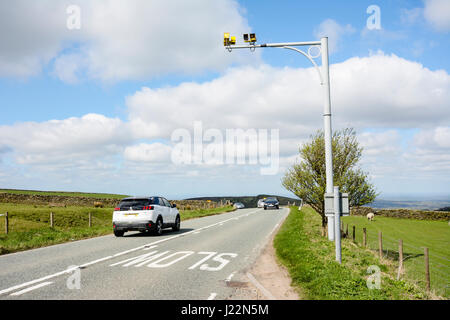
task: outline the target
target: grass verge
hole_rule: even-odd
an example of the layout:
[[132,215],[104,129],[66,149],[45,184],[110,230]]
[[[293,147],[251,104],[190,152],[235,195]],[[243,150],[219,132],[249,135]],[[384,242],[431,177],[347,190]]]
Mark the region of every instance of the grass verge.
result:
[[[430,298],[428,294],[419,288],[402,280],[395,280],[395,267],[388,263],[381,263],[370,250],[359,247],[347,240],[342,240],[342,264],[338,264],[335,260],[335,254],[334,243],[329,241],[320,235],[321,218],[313,209],[306,207],[300,211],[295,207],[291,207],[291,212],[280,229],[274,240],[274,245],[278,259],[288,270],[292,279],[292,285],[297,288],[301,296],[307,299],[328,300],[383,300],[426,299]],[[367,280],[374,276],[367,273],[368,266],[377,266],[381,271],[380,277],[381,281],[380,289],[368,289]]]
[[[9,233],[5,235],[5,222],[4,217],[0,217],[0,255],[20,251],[94,237],[110,234],[112,233],[112,215],[114,208],[100,208],[71,206],[65,207],[52,207],[41,205],[18,204],[6,203],[0,203],[0,213],[9,212]],[[184,210],[180,211],[180,216],[183,221],[190,219],[232,211],[233,207],[229,206],[220,208],[193,210]],[[54,227],[50,228],[50,212],[54,212]],[[89,228],[89,213],[92,213],[92,227]]]

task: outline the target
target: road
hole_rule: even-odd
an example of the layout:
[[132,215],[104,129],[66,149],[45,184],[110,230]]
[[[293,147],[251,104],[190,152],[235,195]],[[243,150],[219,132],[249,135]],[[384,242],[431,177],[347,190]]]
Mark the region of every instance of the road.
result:
[[232,282],[249,281],[247,271],[254,262],[276,228],[288,214],[288,209],[268,210],[249,208],[223,214],[184,221],[179,232],[174,232],[168,229],[159,237],[138,233],[127,233],[121,239],[110,235],[0,256],[0,299],[157,299],[193,299],[197,300],[226,299],[236,294],[236,288],[228,284]]

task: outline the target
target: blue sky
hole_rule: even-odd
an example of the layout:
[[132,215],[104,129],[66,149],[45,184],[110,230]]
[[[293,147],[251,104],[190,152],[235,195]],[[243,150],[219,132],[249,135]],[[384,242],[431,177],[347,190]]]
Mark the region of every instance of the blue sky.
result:
[[[331,85],[334,128],[354,126],[366,151],[362,164],[382,195],[403,194],[441,195],[448,198],[450,182],[450,126],[449,37],[450,8],[446,0],[408,1],[233,1],[229,0],[182,2],[147,1],[111,2],[104,6],[98,1],[61,1],[57,3],[43,0],[30,4],[25,1],[3,3],[0,15],[4,42],[0,50],[0,94],[2,98],[0,124],[0,187],[18,188],[112,192],[132,194],[160,193],[172,198],[207,195],[237,195],[263,193],[288,194],[279,183],[283,173],[296,159],[296,151],[311,133],[322,126],[320,90],[313,83],[316,79],[305,74],[312,71],[308,60],[287,50],[271,49],[259,50],[255,53],[223,50],[222,31],[235,32],[239,42],[241,32],[255,31],[260,43],[316,40],[324,34],[330,38]],[[202,121],[206,126],[224,131],[229,128],[276,128],[280,130],[280,171],[275,175],[261,176],[256,166],[174,166],[169,159],[172,132],[180,127],[191,130],[194,121]],[[77,5],[81,11],[81,29],[68,30],[66,26],[68,5]],[[381,30],[367,30],[367,7],[377,4],[381,13]],[[142,143],[148,152],[146,157],[138,156],[137,148]],[[266,123],[266,116],[278,118],[274,123]],[[226,90],[234,91],[235,97],[226,97]],[[215,96],[207,94],[216,87]],[[292,95],[293,99],[285,101],[283,97]]]

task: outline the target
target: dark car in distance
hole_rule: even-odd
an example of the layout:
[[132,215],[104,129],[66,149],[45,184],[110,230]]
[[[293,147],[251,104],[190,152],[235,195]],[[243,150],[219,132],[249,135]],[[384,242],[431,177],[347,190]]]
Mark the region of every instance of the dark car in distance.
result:
[[271,209],[279,209],[279,201],[275,198],[267,198],[264,202],[264,210]]

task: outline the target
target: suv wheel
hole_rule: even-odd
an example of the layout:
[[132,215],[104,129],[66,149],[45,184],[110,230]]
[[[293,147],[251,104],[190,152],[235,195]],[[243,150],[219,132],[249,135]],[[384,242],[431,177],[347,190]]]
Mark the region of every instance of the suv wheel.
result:
[[124,235],[124,231],[114,230],[114,235],[117,237],[122,237]]
[[172,227],[173,231],[179,231],[180,229],[180,216],[177,216],[176,219],[174,226]]
[[157,222],[156,223],[155,231],[155,235],[159,235],[158,236],[162,234],[163,224],[163,222],[161,218],[158,218]]

